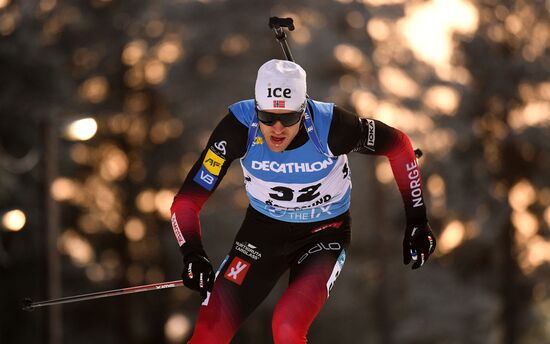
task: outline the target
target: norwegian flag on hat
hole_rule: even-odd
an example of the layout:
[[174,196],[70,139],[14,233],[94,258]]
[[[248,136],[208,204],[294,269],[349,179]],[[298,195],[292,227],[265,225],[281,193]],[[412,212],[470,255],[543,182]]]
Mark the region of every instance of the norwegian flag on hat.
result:
[[285,100],[273,100],[273,107],[276,108],[285,108]]

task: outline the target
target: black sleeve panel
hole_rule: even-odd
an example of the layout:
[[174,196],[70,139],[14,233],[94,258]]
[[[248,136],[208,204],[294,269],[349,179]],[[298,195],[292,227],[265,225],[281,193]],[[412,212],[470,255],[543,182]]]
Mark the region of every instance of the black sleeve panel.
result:
[[339,107],[335,105],[329,134],[328,143],[330,149],[334,155],[339,155],[346,154],[353,151],[364,154],[383,155],[387,154],[392,147],[397,137],[397,133],[395,129],[377,120],[365,118],[360,118],[355,114]]
[[328,145],[333,155],[335,156],[349,153],[355,148],[361,137],[361,129],[360,122],[357,115],[335,105],[333,111],[333,115],[328,138]]
[[[230,112],[223,118],[213,131],[204,150],[189,172],[178,194],[185,193],[189,193],[193,195],[207,193],[208,195],[213,193],[225,175],[232,161],[241,157],[246,153],[246,148],[248,133],[248,128],[244,125]],[[214,159],[210,159],[214,153]]]
[[230,162],[243,156],[246,152],[246,146],[248,134],[248,128],[243,124],[230,112],[220,121],[220,122],[211,135],[207,147],[214,146],[218,143],[225,141],[226,142],[225,146],[226,152],[224,156],[227,161]]

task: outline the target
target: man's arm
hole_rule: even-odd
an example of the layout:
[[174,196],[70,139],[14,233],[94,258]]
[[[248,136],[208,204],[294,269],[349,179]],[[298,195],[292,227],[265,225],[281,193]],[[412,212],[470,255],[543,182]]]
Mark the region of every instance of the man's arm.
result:
[[248,128],[238,121],[233,114],[229,113],[221,121],[214,130],[205,148],[191,169],[176,196],[171,207],[171,220],[173,229],[181,251],[184,255],[192,251],[202,250],[201,235],[201,228],[199,218],[199,212],[206,201],[215,190],[225,175],[232,161],[244,155],[246,151],[246,143],[248,132]]
[[201,208],[209,197],[215,190],[225,175],[232,161],[241,156],[246,152],[247,135],[248,131],[247,127],[240,123],[233,114],[229,113],[222,120],[214,130],[205,149],[188,174],[182,186],[174,199],[171,209],[171,223],[183,257],[184,269],[182,276],[184,285],[191,289],[199,291],[203,300],[207,297],[207,292],[212,290],[215,277],[212,266],[202,245],[199,215]]
[[[389,159],[393,174],[401,194],[405,209],[407,224],[406,236],[404,242],[404,263],[408,264],[411,259],[415,260],[414,268],[420,267],[435,248],[435,238],[431,232],[427,218],[425,204],[422,191],[422,182],[415,154],[409,138],[401,131],[376,120],[364,118],[360,118],[356,115],[341,108],[335,106],[328,141],[329,147],[334,155],[346,154],[352,151],[364,154],[383,155]],[[423,235],[427,240],[421,240]]]

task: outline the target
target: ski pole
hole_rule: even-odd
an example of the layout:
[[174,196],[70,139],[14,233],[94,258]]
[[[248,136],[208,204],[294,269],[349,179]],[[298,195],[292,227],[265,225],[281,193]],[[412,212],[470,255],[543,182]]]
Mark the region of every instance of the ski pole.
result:
[[30,311],[35,308],[55,305],[89,300],[109,297],[128,294],[143,292],[162,289],[166,289],[183,286],[183,280],[175,280],[177,281],[172,281],[154,284],[145,285],[105,291],[72,296],[37,302],[33,302],[31,298],[26,298],[23,302],[22,310]]
[[292,31],[295,29],[292,18],[288,18],[270,17],[269,22],[269,26],[275,33],[276,38],[280,43],[284,53],[287,60],[294,62],[294,59],[291,53],[290,48],[286,39],[287,35],[283,29],[285,27]]

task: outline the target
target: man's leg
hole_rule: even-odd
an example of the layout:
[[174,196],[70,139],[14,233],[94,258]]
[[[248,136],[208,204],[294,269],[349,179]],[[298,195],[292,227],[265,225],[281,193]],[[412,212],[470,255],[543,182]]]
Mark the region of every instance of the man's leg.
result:
[[289,285],[276,306],[272,321],[273,336],[275,344],[288,344],[307,343],[306,335],[311,324],[321,309],[328,297],[330,291],[343,266],[345,259],[345,244],[328,240],[324,240],[305,247],[291,268]]
[[282,228],[271,228],[271,224],[261,223],[247,216],[237,236],[232,249],[223,264],[220,268],[211,293],[201,307],[193,336],[189,343],[194,344],[208,344],[229,343],[240,325],[265,298],[272,289],[279,278],[288,266],[281,252],[281,245],[277,239],[270,236],[277,233]]

